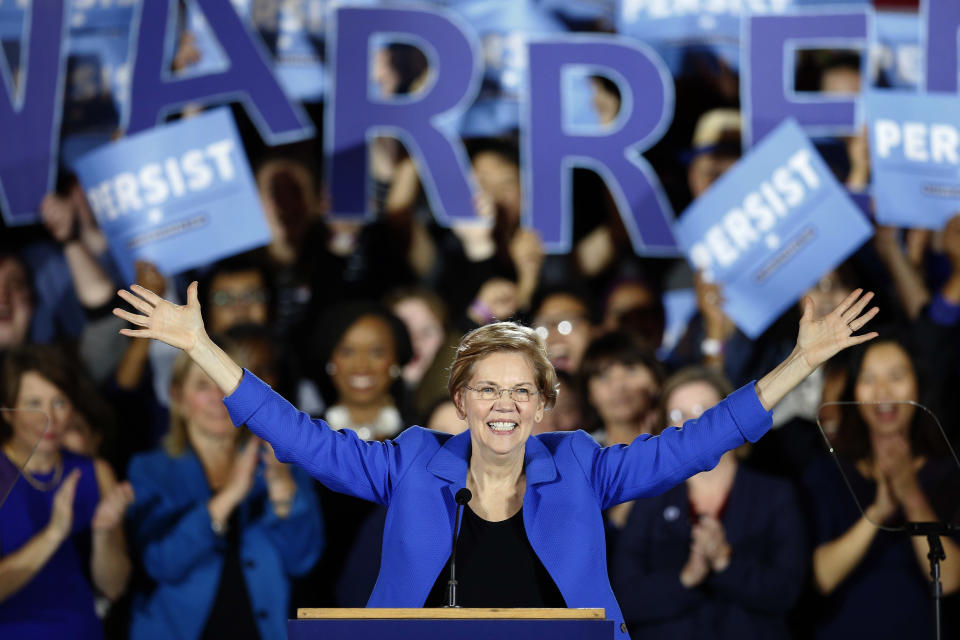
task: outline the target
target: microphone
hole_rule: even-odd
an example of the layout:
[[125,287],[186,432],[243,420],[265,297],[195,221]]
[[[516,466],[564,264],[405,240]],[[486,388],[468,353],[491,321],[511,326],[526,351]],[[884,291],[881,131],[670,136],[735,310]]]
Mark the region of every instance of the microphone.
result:
[[467,504],[472,498],[472,494],[470,490],[466,488],[461,488],[455,495],[455,499],[457,506],[450,561],[450,578],[448,582],[448,602],[446,607],[458,607],[456,596],[456,591],[458,583],[455,577],[455,564],[456,548],[458,537],[460,516],[463,506]]

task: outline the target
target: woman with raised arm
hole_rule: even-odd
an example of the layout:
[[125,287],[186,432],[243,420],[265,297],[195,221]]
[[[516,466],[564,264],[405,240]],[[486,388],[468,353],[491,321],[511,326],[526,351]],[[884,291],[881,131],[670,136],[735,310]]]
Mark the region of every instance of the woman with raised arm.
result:
[[475,330],[463,337],[452,366],[448,388],[459,415],[469,423],[468,431],[455,436],[418,428],[407,429],[392,441],[363,442],[350,430],[336,431],[300,412],[232,360],[207,337],[201,319],[196,284],[190,284],[187,305],[176,306],[139,287],[119,293],[139,314],[117,309],[114,313],[140,328],[122,330],[125,335],[161,340],[184,350],[229,395],[224,399],[235,424],[243,424],[272,444],[279,460],[298,463],[329,488],[385,505],[387,512],[380,574],[367,606],[417,607],[444,605],[457,492],[465,486],[472,494],[460,529],[457,555],[460,605],[487,607],[602,607],[615,623],[615,637],[627,638],[626,627],[607,578],[602,510],[625,501],[655,495],[716,464],[723,452],[763,435],[770,425],[770,409],[814,368],[843,349],[873,339],[878,334],[855,335],[878,311],[863,312],[873,295],[857,290],[825,318],[815,319],[811,301],[805,300],[796,348],[786,360],[760,380],[743,387],[693,421],[653,437],[641,434],[632,444],[602,448],[585,432],[553,432],[530,437],[534,426],[556,401],[556,376],[543,343],[534,330],[514,323],[494,323]]

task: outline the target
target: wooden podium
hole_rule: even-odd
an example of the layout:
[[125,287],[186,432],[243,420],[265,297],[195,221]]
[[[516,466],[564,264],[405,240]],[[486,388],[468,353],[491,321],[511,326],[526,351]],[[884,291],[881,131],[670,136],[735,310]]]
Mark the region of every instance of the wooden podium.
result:
[[453,638],[460,640],[529,640],[533,638],[548,638],[552,640],[611,640],[614,636],[614,621],[605,619],[605,609],[575,609],[557,608],[533,609],[470,608],[300,608],[296,620],[288,620],[288,640],[437,640]]

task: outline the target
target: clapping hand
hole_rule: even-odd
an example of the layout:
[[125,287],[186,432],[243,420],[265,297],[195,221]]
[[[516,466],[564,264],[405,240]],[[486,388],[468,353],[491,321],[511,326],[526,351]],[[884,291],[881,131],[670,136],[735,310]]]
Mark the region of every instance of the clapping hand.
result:
[[122,482],[113,487],[110,491],[101,497],[94,514],[91,525],[93,531],[108,531],[122,524],[124,515],[128,506],[134,501],[133,489],[129,482]]
[[54,494],[50,518],[47,529],[54,537],[59,545],[70,535],[72,529],[74,500],[81,472],[79,469],[73,469],[65,478]]
[[726,540],[724,527],[719,519],[704,515],[693,526],[691,531],[694,547],[698,549],[709,565],[710,569],[716,572],[722,571],[730,564],[731,548]]

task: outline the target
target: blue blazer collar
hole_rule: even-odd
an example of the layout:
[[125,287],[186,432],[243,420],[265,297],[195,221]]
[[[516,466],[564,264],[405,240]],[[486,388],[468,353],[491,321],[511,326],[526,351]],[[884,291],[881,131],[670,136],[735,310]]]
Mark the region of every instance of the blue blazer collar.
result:
[[[465,483],[472,447],[469,430],[447,439],[427,464],[427,470],[451,484]],[[525,443],[524,468],[528,485],[550,482],[557,478],[558,473],[554,459],[545,445],[537,437],[529,437]]]

